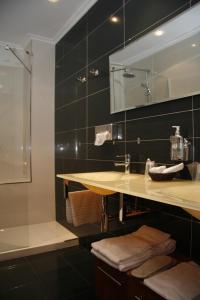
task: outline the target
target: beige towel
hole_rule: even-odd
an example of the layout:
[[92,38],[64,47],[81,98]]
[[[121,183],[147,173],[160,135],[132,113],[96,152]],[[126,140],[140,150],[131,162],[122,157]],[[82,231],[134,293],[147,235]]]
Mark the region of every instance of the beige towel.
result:
[[71,208],[73,225],[75,226],[79,226],[84,224],[88,224],[99,223],[101,218],[101,196],[93,193],[92,192],[87,190],[82,190],[84,191],[69,192],[68,195],[70,203]]
[[[120,271],[127,271],[135,268],[139,266],[153,256],[154,256],[153,252],[150,250],[145,253],[138,258],[139,257],[135,258],[134,256],[125,262],[124,262],[117,264],[112,261],[108,258],[104,256],[99,252],[94,250],[94,248],[92,248],[91,252],[97,257],[102,260],[106,263],[114,268],[118,269]],[[159,246],[159,252],[158,250],[156,251],[160,253],[158,254],[161,255],[168,255],[174,251],[175,249],[176,242],[174,240],[170,239],[162,243],[164,244],[161,246],[163,247]]]
[[168,300],[189,300],[200,299],[200,266],[193,262],[183,262],[172,268],[168,270],[158,274],[150,278],[144,280],[145,285],[146,285],[157,293],[163,297]]
[[149,252],[151,251],[153,247],[160,244],[168,239],[170,235],[159,230],[148,226],[144,225],[137,231],[130,234],[124,235],[123,236],[104,239],[100,241],[92,243],[92,246],[94,250],[102,255],[107,258],[115,264],[126,263],[129,259],[133,257],[139,261],[144,257],[149,256]]
[[160,271],[165,270],[175,264],[175,259],[169,256],[155,256],[149,259],[140,266],[139,267],[134,269],[129,272],[129,275],[131,275],[135,277],[143,279],[151,276],[154,275]]

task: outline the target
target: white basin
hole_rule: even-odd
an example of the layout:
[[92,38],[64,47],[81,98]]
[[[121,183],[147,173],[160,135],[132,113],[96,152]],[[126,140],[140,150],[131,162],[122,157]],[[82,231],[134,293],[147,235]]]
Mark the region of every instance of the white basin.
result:
[[121,173],[119,172],[93,172],[91,173],[79,173],[72,175],[72,177],[77,178],[89,180],[104,182],[107,181],[114,181],[125,180],[129,180],[134,178],[134,175]]
[[[75,181],[79,179],[98,182],[112,182],[117,181],[115,182],[130,180],[134,179],[136,177],[132,174],[127,174],[119,172],[116,172],[108,171],[106,172],[98,172],[82,173],[72,174],[71,177],[73,177]],[[95,185],[88,183],[82,183],[85,187],[98,194],[103,195],[110,195],[115,193],[113,191],[97,187]]]

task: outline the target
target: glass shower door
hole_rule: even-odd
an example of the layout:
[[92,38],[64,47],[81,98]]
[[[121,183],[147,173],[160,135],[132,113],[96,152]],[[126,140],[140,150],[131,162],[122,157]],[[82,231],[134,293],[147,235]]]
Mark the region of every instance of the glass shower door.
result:
[[[22,50],[14,50],[8,47],[2,46],[0,44],[0,184],[11,183],[28,182],[31,180],[30,159],[30,85],[31,75],[30,71],[23,62],[27,61],[27,53]],[[14,55],[16,52],[17,56]]]

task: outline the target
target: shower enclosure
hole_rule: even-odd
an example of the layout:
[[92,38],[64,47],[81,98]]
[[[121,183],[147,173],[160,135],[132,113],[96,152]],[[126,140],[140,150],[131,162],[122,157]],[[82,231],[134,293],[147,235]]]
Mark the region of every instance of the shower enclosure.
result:
[[[50,180],[44,180],[44,188],[42,183],[43,178],[38,178],[38,151],[44,153],[43,144],[38,145],[36,137],[37,133],[34,126],[37,122],[37,110],[38,99],[34,92],[38,89],[49,89],[51,83],[47,78],[41,83],[40,75],[42,71],[35,66],[41,65],[48,69],[50,64],[52,72],[54,67],[50,62],[49,54],[53,56],[54,54],[49,45],[39,42],[32,42],[28,45],[34,49],[27,51],[9,46],[0,42],[0,261],[4,260],[52,250],[63,247],[76,245],[78,242],[78,237],[57,223],[52,216],[53,212],[52,204]],[[31,115],[33,124],[32,151],[31,148]],[[45,56],[42,62],[37,59],[41,57],[42,52]],[[49,212],[43,215],[45,205],[50,205],[45,209]],[[38,195],[41,202],[35,205]],[[33,103],[31,112],[31,88]],[[34,165],[31,169],[31,153]],[[50,191],[46,192],[47,183]],[[49,157],[47,152],[52,150],[48,148],[46,154]],[[45,164],[40,168],[46,168]],[[42,108],[39,105],[38,110]],[[39,85],[35,84],[39,81]]]
[[14,49],[6,45],[0,44],[0,184],[11,183],[27,182],[31,181],[30,152],[30,88],[31,72],[30,55],[28,51],[27,52],[21,49]]

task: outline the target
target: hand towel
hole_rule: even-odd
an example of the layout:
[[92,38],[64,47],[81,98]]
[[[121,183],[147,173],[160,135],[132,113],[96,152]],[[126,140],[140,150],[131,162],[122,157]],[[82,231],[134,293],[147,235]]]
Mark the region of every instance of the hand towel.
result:
[[137,278],[145,279],[146,278],[156,274],[157,273],[162,270],[165,270],[175,264],[175,260],[171,257],[169,256],[163,255],[161,256],[155,256],[149,259],[137,268],[134,269],[130,271],[129,272],[128,274]]
[[82,190],[84,191],[69,192],[68,195],[70,203],[72,215],[73,225],[75,226],[79,226],[84,224],[88,224],[99,223],[101,218],[101,196],[93,193],[91,191],[87,190]]
[[158,173],[158,174],[163,172],[166,168],[166,166],[161,166],[157,167],[154,167],[150,168],[149,172],[152,173]]
[[126,263],[129,259],[133,257],[137,260],[139,260],[148,253],[152,248],[152,247],[160,244],[168,239],[169,239],[170,235],[159,230],[145,225],[138,230],[129,234],[118,237],[109,238],[96,242],[92,243],[92,247],[96,252],[100,252],[104,257],[106,257],[114,263],[117,264],[122,263]]
[[[92,253],[97,257],[109,265],[118,270],[124,272],[135,268],[139,266],[147,260],[157,254],[154,254],[151,249],[145,253],[138,258],[134,257],[134,256],[130,258],[126,261],[118,264],[115,263],[107,257],[106,257],[99,252],[92,248],[91,253]],[[175,249],[176,242],[174,240],[170,239],[168,239],[170,240],[163,243],[164,244],[162,248],[161,246],[158,252],[159,254],[157,255],[168,255],[172,253]]]
[[166,299],[169,300],[189,300],[200,299],[200,266],[193,262],[183,262],[172,268],[168,270],[158,274],[150,278],[144,280],[144,284]]
[[182,164],[181,162],[180,164],[167,168],[161,173],[165,174],[177,172],[183,170],[184,166],[183,162]]

